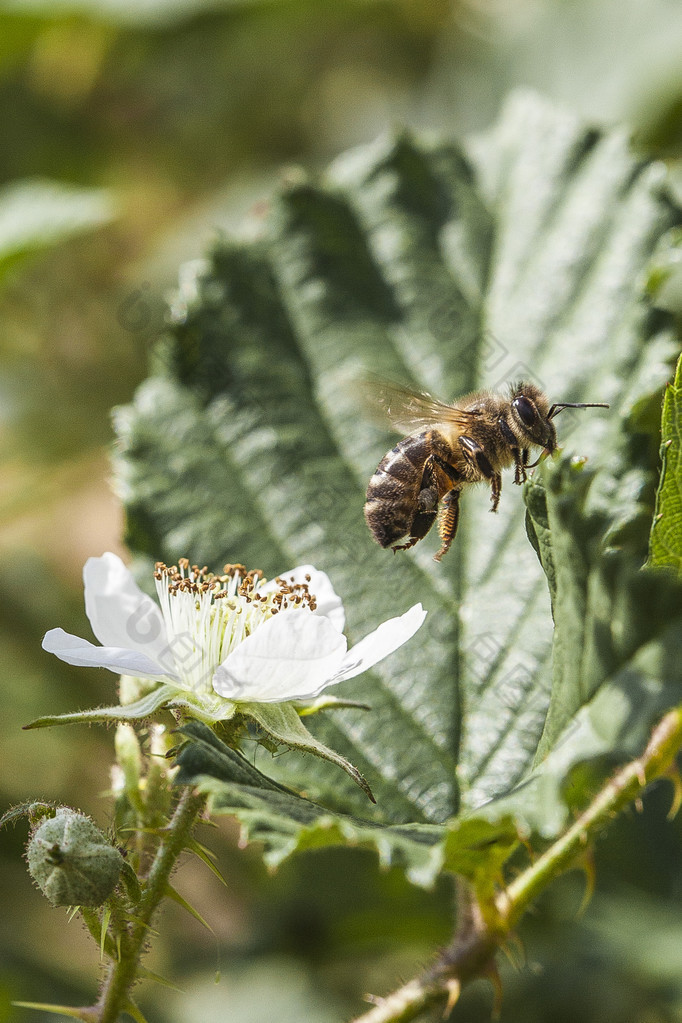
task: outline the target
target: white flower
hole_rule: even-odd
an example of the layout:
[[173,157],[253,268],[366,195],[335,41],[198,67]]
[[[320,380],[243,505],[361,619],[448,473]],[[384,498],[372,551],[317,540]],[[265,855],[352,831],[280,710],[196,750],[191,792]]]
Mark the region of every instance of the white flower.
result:
[[349,650],[342,632],[345,618],[342,604],[325,573],[304,565],[266,583],[259,572],[248,572],[240,565],[227,566],[219,577],[182,559],[171,568],[157,562],[155,576],[160,607],[140,590],[128,569],[116,555],[109,553],[87,560],[84,571],[86,613],[101,647],[56,628],[45,634],[42,647],[70,664],[104,667],[116,672],[159,681],[208,703],[219,697],[232,702],[269,703],[315,699],[325,688],[364,672],[406,642],[422,624],[426,613],[418,603],[400,617],[389,619]]

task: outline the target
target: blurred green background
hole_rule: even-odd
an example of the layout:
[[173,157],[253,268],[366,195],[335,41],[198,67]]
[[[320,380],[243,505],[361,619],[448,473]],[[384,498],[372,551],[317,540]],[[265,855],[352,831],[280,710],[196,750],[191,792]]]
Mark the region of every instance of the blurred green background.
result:
[[[42,653],[39,639],[52,626],[84,631],[80,571],[87,556],[121,548],[122,517],[109,485],[110,407],[128,401],[145,372],[148,350],[164,326],[164,303],[182,262],[198,257],[218,232],[240,231],[246,214],[262,212],[271,189],[293,163],[313,168],[396,123],[451,137],[486,128],[509,89],[529,85],[597,123],[624,121],[642,150],[675,162],[682,152],[682,6],[675,0],[187,0],[16,0],[0,4],[0,296],[0,535],[5,577],[0,633],[5,713],[0,720],[0,809],[34,796],[76,804],[105,824],[113,734],[101,728],[22,732],[21,725],[37,716],[112,700],[114,675],[70,668]],[[337,1021],[359,1012],[364,991],[384,993],[427,961],[432,948],[448,936],[452,897],[447,883],[432,893],[409,887],[398,871],[381,872],[372,853],[335,851],[307,855],[270,877],[255,852],[238,850],[236,829],[205,831],[229,883],[223,890],[205,868],[187,862],[177,876],[177,886],[211,923],[213,936],[175,906],[165,911],[148,965],[182,989],[177,993],[148,985],[139,999],[151,1023]],[[503,964],[502,1020],[591,1020],[618,1023],[682,1020],[682,823],[665,821],[672,792],[663,785],[615,825],[597,848],[598,891],[584,916],[577,918],[584,882],[574,875],[554,886],[522,929],[524,951]],[[9,1005],[12,999],[86,1004],[93,996],[98,957],[83,929],[33,890],[21,859],[26,827],[0,833],[0,1023],[47,1017]],[[72,186],[109,190],[112,206],[58,244],[3,250],[3,201],[16,183],[37,177]],[[465,993],[453,1019],[486,1020],[492,1005],[492,989],[480,982]],[[29,199],[14,217],[31,219]]]

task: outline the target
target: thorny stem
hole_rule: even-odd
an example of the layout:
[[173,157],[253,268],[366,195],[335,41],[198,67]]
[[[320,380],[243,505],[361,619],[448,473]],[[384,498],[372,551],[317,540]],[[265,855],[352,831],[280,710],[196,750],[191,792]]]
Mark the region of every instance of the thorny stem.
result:
[[642,755],[616,771],[576,821],[532,864],[517,877],[487,905],[479,904],[467,884],[460,884],[460,911],[458,928],[450,945],[442,951],[431,968],[381,1000],[376,998],[374,1008],[355,1019],[353,1023],[405,1023],[416,1018],[424,1009],[446,998],[446,1017],[457,1000],[460,991],[466,982],[487,973],[496,976],[494,954],[508,938],[527,908],[553,879],[576,864],[598,832],[622,809],[641,795],[649,783],[660,777],[673,776],[675,758],[682,745],[682,707],[669,711],[655,728]]
[[135,911],[135,917],[122,932],[120,938],[120,958],[112,963],[105,978],[97,1006],[99,1023],[116,1023],[130,1001],[130,991],[136,981],[141,957],[144,951],[152,919],[160,903],[166,894],[169,879],[178,858],[188,844],[194,826],[205,805],[205,797],[196,795],[191,787],[186,787],[181,795],[143,885],[142,897]]

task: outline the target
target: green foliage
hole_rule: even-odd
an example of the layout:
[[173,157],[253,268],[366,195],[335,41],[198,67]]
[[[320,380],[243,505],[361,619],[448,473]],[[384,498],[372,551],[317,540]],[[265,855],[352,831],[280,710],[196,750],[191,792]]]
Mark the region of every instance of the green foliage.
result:
[[304,798],[268,778],[218,739],[206,726],[194,721],[180,730],[187,739],[176,758],[181,770],[176,779],[179,784],[192,784],[209,797],[211,813],[237,815],[245,840],[264,843],[266,863],[274,867],[293,853],[336,845],[367,846],[377,851],[382,866],[401,865],[413,883],[429,887],[444,868],[475,878],[480,874],[493,873],[507,857],[516,840],[516,833],[511,816],[494,829],[481,821],[459,821],[448,831],[435,825],[382,826],[363,818],[337,813]]
[[[188,17],[163,29],[163,0],[141,0],[131,16],[157,8],[161,15],[153,31],[113,23],[126,0],[74,0],[82,14],[70,17],[45,0],[44,18],[18,13],[0,15],[0,57],[3,182],[34,175],[122,189],[124,214],[113,231],[86,236],[23,265],[3,289],[5,485],[3,515],[7,565],[30,546],[46,556],[30,569],[39,586],[27,586],[25,573],[7,572],[3,658],[11,667],[2,741],[6,805],[36,794],[69,802],[77,779],[79,804],[99,818],[114,730],[97,726],[21,733],[21,725],[40,714],[112,702],[113,675],[65,666],[40,650],[40,635],[57,622],[82,635],[81,561],[118,541],[118,518],[102,512],[107,469],[99,448],[109,439],[108,408],[130,396],[147,348],[163,321],[156,297],[167,290],[178,262],[196,254],[215,229],[239,222],[242,212],[273,189],[272,180],[282,162],[320,168],[333,154],[374,135],[386,122],[435,127],[446,138],[489,125],[510,85],[527,81],[601,124],[632,120],[633,105],[650,95],[639,120],[639,141],[661,153],[680,151],[673,86],[679,91],[681,8],[664,0],[589,0],[576,4],[455,5],[354,2],[220,3],[200,17],[193,2],[181,5]],[[280,1016],[293,1019],[349,1019],[363,991],[387,991],[392,978],[409,976],[450,933],[449,885],[443,880],[432,894],[407,885],[397,870],[379,871],[371,854],[340,848],[292,858],[272,876],[251,855],[220,841],[232,893],[220,907],[221,891],[211,884],[209,916],[231,922],[222,937],[222,984],[215,985],[213,945],[192,941],[192,920],[173,928],[171,906],[153,946],[187,991],[181,1005],[168,995],[143,1004],[151,1019],[200,1021],[229,1012],[237,1020],[252,1018],[255,1006],[276,1004]],[[680,891],[680,817],[669,823],[670,787],[661,783],[644,797],[644,810],[615,819],[595,849],[598,891],[581,921],[572,919],[582,896],[583,878],[573,874],[547,892],[521,930],[528,961],[543,968],[513,970],[501,956],[505,1021],[671,1019],[682,1012],[674,943]],[[48,938],[63,918],[33,892],[20,860],[23,826],[3,832],[4,941],[0,955],[0,1019],[40,1021],[44,1013],[9,1007],[14,998],[83,1006],[94,991],[83,971],[65,964],[63,941]],[[489,1020],[490,989],[478,983],[455,1014],[470,1020]],[[261,750],[257,763],[266,774],[299,758],[284,755],[273,765]],[[667,65],[669,82],[651,96],[651,78],[661,81]],[[178,881],[196,890],[186,861]],[[502,506],[520,495],[506,480]],[[381,457],[382,437],[366,461]],[[479,519],[488,530],[496,520],[487,514]],[[388,572],[390,555],[373,564]],[[448,398],[447,382],[433,390]]]
[[652,565],[672,567],[679,574],[682,569],[682,439],[682,358],[678,363],[674,381],[667,386],[663,404],[661,435],[661,457],[662,465],[661,478],[657,494],[655,515],[650,538],[650,561]]
[[210,729],[195,721],[180,730],[187,739],[176,758],[181,770],[176,779],[179,784],[192,784],[209,797],[211,812],[235,814],[240,818],[245,839],[264,843],[268,865],[275,866],[294,852],[342,844],[367,845],[378,849],[383,866],[398,863],[407,867],[408,874],[415,883],[432,884],[442,860],[437,846],[442,837],[442,829],[435,826],[380,827],[367,820],[336,813],[297,794],[267,777],[218,739]]
[[6,6],[11,11],[42,16],[59,16],[79,14],[116,23],[139,25],[147,27],[158,27],[189,19],[201,13],[227,8],[262,4],[264,0],[146,0],[136,3],[131,0],[11,0]]
[[[344,600],[353,637],[419,599],[430,612],[421,633],[388,660],[339,692],[371,704],[371,713],[349,710],[313,719],[316,735],[360,767],[378,800],[373,819],[383,827],[443,824],[450,819],[443,862],[457,866],[476,830],[477,843],[491,849],[490,869],[519,830],[555,835],[566,819],[561,790],[570,767],[588,757],[635,752],[656,714],[674,702],[679,691],[679,590],[640,573],[653,506],[659,395],[678,347],[671,322],[647,301],[646,282],[667,253],[667,233],[681,221],[659,165],[634,160],[621,132],[599,133],[526,94],[511,100],[493,132],[466,147],[423,145],[403,134],[345,156],[318,182],[295,177],[272,201],[269,217],[255,243],[223,242],[184,285],[173,306],[175,328],[156,353],[155,373],[117,416],[119,488],[128,510],[128,540],[142,556],[171,562],[181,555],[212,566],[237,559],[272,574],[308,560],[328,572]],[[489,516],[487,494],[466,493],[460,536],[439,567],[430,537],[409,554],[394,556],[372,545],[360,513],[367,479],[393,439],[365,415],[359,392],[371,376],[394,378],[450,399],[480,384],[500,389],[510,380],[535,379],[555,401],[610,401],[611,411],[564,411],[556,424],[566,455],[540,472],[528,491],[530,535],[543,566],[526,540],[518,493],[507,482],[497,517]],[[345,814],[367,814],[353,790],[326,766],[288,753],[265,771]],[[213,786],[213,803],[245,818],[230,781],[228,792]],[[549,578],[557,627],[552,668],[552,619],[542,567]],[[590,460],[588,472],[571,465],[572,452]],[[279,828],[266,806],[270,835]]]
[[31,252],[51,246],[63,239],[101,225],[111,220],[115,213],[111,195],[102,189],[81,189],[46,180],[36,179],[12,183],[0,189],[0,278],[20,258]]
[[546,468],[541,482],[533,482],[528,490],[529,526],[551,585],[555,626],[553,687],[539,755],[553,748],[565,728],[573,726],[581,706],[589,707],[592,727],[604,736],[604,753],[621,752],[618,743],[623,729],[635,728],[626,748],[633,756],[642,745],[653,720],[680,698],[680,680],[677,665],[682,634],[682,590],[673,578],[651,569],[642,570],[639,560],[626,550],[603,549],[600,541],[606,530],[605,521],[599,530],[599,515],[589,510],[593,474],[564,463]]

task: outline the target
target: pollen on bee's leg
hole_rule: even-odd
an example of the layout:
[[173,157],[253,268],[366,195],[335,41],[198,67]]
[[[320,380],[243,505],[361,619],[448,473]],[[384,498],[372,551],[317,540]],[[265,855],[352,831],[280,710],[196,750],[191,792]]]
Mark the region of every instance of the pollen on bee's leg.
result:
[[449,549],[456,534],[459,516],[459,490],[452,490],[445,496],[439,519],[438,526],[442,544],[441,548],[434,556],[434,560],[439,562]]
[[434,556],[433,561],[440,562],[443,556],[449,551],[452,541],[452,537],[451,537],[444,540],[440,549]]

